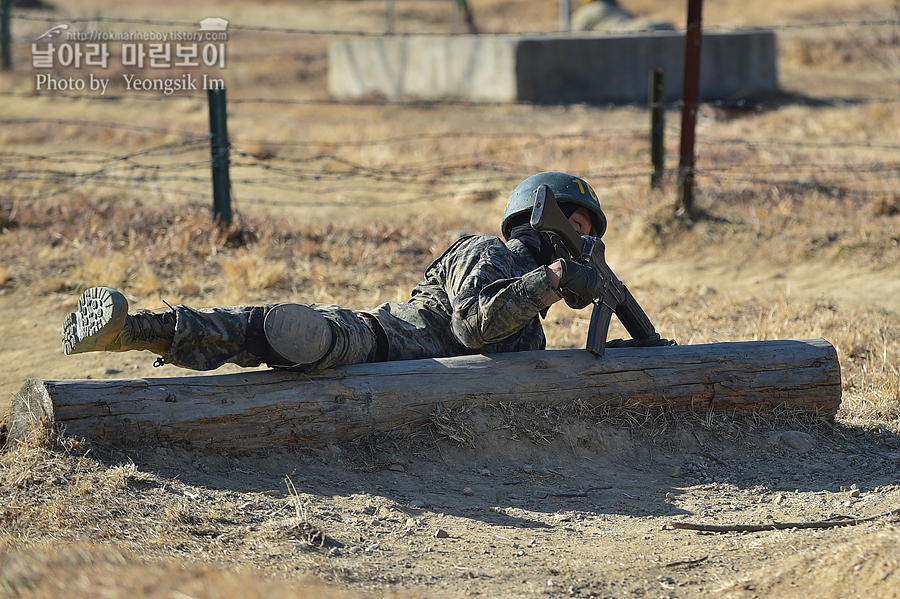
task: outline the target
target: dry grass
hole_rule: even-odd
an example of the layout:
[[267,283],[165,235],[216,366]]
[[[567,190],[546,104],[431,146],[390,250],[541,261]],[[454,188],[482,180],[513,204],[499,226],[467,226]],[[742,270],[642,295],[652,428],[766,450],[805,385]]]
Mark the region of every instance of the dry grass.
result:
[[[230,124],[236,154],[234,179],[266,173],[265,200],[284,204],[242,202],[259,190],[236,185],[238,217],[230,231],[213,227],[206,208],[164,191],[147,191],[139,181],[206,159],[202,143],[173,155],[139,150],[185,141],[176,135],[88,125],[10,127],[3,130],[4,142],[27,150],[53,144],[56,153],[90,144],[114,154],[135,150],[126,177],[109,186],[90,183],[42,200],[21,199],[66,190],[68,183],[50,180],[12,182],[0,196],[3,262],[0,266],[0,289],[73,294],[92,284],[121,286],[140,307],[158,308],[162,301],[210,305],[288,300],[329,302],[366,308],[388,300],[402,301],[426,265],[462,231],[495,232],[508,190],[529,171],[555,167],[591,176],[613,224],[607,239],[612,264],[638,264],[684,256],[706,268],[761,273],[803,263],[811,271],[860,272],[875,280],[900,264],[897,179],[867,175],[886,159],[882,145],[893,143],[900,128],[900,114],[891,103],[863,104],[813,109],[798,104],[727,121],[701,120],[699,127],[699,214],[691,220],[673,218],[672,180],[663,193],[649,193],[643,180],[607,176],[632,171],[645,157],[644,112],[633,108],[480,107],[462,111],[430,107],[273,106],[264,111],[235,107]],[[847,393],[843,417],[854,420],[858,412],[896,421],[899,317],[893,308],[847,301],[839,274],[831,290],[845,301],[790,290],[790,281],[746,294],[746,287],[724,288],[713,277],[702,287],[688,281],[633,278],[621,271],[662,332],[684,343],[822,335],[838,347]],[[789,36],[781,54],[783,68],[885,73],[891,39],[850,29]],[[175,99],[148,110],[126,103],[116,107],[117,121],[151,128],[163,120],[202,139],[205,115],[186,100]],[[271,91],[299,87],[281,62],[244,61],[259,40],[252,35],[234,45],[235,77],[266,83]],[[561,308],[551,311],[548,332],[551,347],[581,346],[585,316]],[[40,115],[50,103],[62,117],[73,103],[48,99],[15,102],[11,112],[24,116]],[[882,6],[860,7],[855,13],[835,3],[821,9],[820,18],[889,17]],[[300,90],[309,97],[324,97],[319,59],[306,63]],[[90,102],[77,107],[80,118],[106,120],[110,107]],[[783,23],[803,22],[806,3],[767,16]],[[480,12],[488,23],[509,13],[504,3],[486,3]],[[299,164],[306,170],[300,191],[282,188]],[[532,23],[553,23],[554,12],[530,6]],[[324,46],[318,38],[297,51],[321,58]],[[353,18],[370,18],[375,5],[355,4]],[[268,39],[276,56],[289,49],[286,39]],[[634,10],[649,15],[660,8],[635,2]],[[709,24],[728,22],[720,13],[708,13]],[[44,159],[35,159],[20,168],[43,168]],[[185,183],[185,188],[206,190],[206,183]],[[89,160],[73,170],[94,168]],[[495,28],[515,29],[511,21]],[[440,22],[428,17],[426,29]]]
[[0,596],[51,599],[65,596],[75,599],[103,597],[110,599],[125,599],[135,597],[151,599],[213,599],[221,597],[238,597],[250,599],[294,599],[300,597],[313,597],[325,599],[350,599],[361,595],[328,588],[314,580],[289,583],[266,578],[252,568],[234,571],[202,565],[180,563],[169,560],[147,560],[107,546],[78,543],[64,548],[11,553],[0,557]]
[[[119,286],[142,307],[158,308],[162,301],[200,305],[255,303],[286,300],[328,302],[355,307],[372,307],[384,301],[402,301],[427,265],[455,238],[460,222],[433,220],[427,228],[420,220],[342,227],[335,223],[301,224],[292,220],[242,215],[229,230],[218,230],[202,206],[153,206],[136,203],[105,204],[77,195],[65,206],[46,199],[15,207],[16,227],[3,235],[4,251],[10,258],[4,285],[7,290],[30,289],[76,293],[91,284]],[[748,295],[740,291],[716,290],[714,279],[704,286],[672,280],[666,285],[635,282],[630,285],[662,333],[687,344],[742,340],[825,337],[838,349],[846,392],[841,417],[859,424],[870,418],[897,427],[900,383],[900,314],[883,306],[851,303],[793,293],[788,284]],[[663,259],[670,254],[691,251],[698,262],[712,262],[721,247],[762,269],[783,266],[800,257],[809,264],[828,263],[833,270],[871,269],[876,272],[900,263],[894,226],[898,216],[880,216],[855,209],[857,202],[797,191],[790,196],[790,210],[783,211],[766,200],[744,203],[712,198],[709,209],[718,215],[683,223],[648,204],[642,212],[632,203],[632,222],[614,249],[626,254],[629,246]],[[558,306],[548,320],[548,339],[552,347],[580,347],[587,315]],[[614,327],[611,336],[624,336],[624,332]]]
[[[244,597],[357,597],[302,577],[287,583],[267,575],[300,563],[315,568],[324,538],[304,521],[292,518],[301,499],[294,488],[284,499],[261,493],[244,494],[193,487],[140,471],[132,464],[103,449],[51,431],[41,431],[37,437],[18,444],[15,450],[0,454],[0,488],[4,499],[0,511],[0,596],[58,597],[61,593],[73,597],[195,597],[239,596]],[[256,549],[262,541],[271,547],[263,559]],[[233,558],[242,553],[243,566],[236,567]]]
[[[748,575],[724,584],[717,591],[724,597],[744,597],[748,591],[757,596],[768,596],[788,599],[827,595],[832,592],[836,579],[853,589],[873,589],[882,585],[900,567],[900,553],[897,548],[900,532],[895,525],[887,525],[885,529],[867,536],[863,541],[855,540],[824,548],[813,553],[794,557],[775,568],[767,568],[753,580]],[[900,596],[900,588],[896,585],[887,585],[875,592],[883,599],[895,599]]]
[[[462,409],[436,414],[427,432],[469,448],[477,436],[473,418],[543,447],[569,419],[609,425],[662,442],[678,427],[695,427],[723,440],[739,440],[754,429],[783,427],[834,434],[864,430],[900,435],[900,305],[885,299],[900,265],[900,184],[890,169],[900,125],[896,103],[864,103],[815,108],[796,104],[724,120],[702,118],[698,127],[698,213],[691,219],[674,219],[672,179],[661,194],[646,190],[646,113],[634,107],[431,106],[231,105],[228,118],[234,153],[235,224],[223,231],[212,224],[208,208],[170,190],[208,192],[205,106],[196,100],[93,102],[46,97],[4,99],[4,118],[47,117],[117,122],[194,133],[199,141],[176,150],[181,135],[85,124],[4,126],[0,139],[4,148],[36,156],[8,168],[38,171],[59,166],[77,174],[98,168],[84,148],[130,160],[111,169],[111,180],[25,179],[0,183],[0,294],[76,297],[84,287],[101,284],[121,287],[136,307],[159,308],[163,301],[201,306],[279,301],[330,302],[361,308],[404,299],[429,263],[462,232],[496,233],[506,197],[514,185],[533,170],[558,169],[581,173],[593,181],[612,223],[607,239],[611,262],[663,333],[685,344],[754,339],[826,337],[838,350],[845,393],[836,428],[810,415],[778,411],[743,416],[564,406],[503,406],[481,416]],[[57,437],[34,440],[0,457],[0,596],[79,597],[349,596],[289,578],[295,564],[325,580],[341,581],[344,573],[328,571],[296,512],[315,498],[201,488],[142,472],[110,450]],[[781,81],[787,89],[817,97],[882,98],[898,91],[896,44],[886,30],[834,29],[779,33]],[[230,41],[229,96],[325,99],[325,39],[245,33]],[[708,25],[758,25],[891,18],[891,5],[874,2],[727,0],[705,8]],[[491,0],[474,3],[485,29],[499,31],[551,29],[557,23],[556,3]],[[383,26],[383,1],[310,0],[305,27],[378,29]],[[867,548],[847,543],[813,564],[797,559],[795,581],[825,566],[844,578],[881,576],[860,558]],[[559,306],[552,310],[546,326],[551,347],[581,347],[588,316]],[[283,26],[287,3],[228,3],[235,22]],[[445,3],[414,3],[423,7],[399,13],[399,28],[447,31]],[[177,20],[194,21],[197,5],[165,2],[128,7],[128,16]],[[629,8],[682,24],[684,4],[634,0]],[[20,70],[3,74],[4,88],[27,94],[34,88],[32,73]],[[677,161],[677,112],[668,115],[667,163]],[[788,596],[775,571],[759,590]],[[96,1],[96,13],[121,14],[122,4]],[[875,549],[897,540],[887,532],[870,541]],[[186,173],[192,180],[166,182],[165,176]],[[70,3],[71,15],[90,10]],[[611,336],[625,335],[614,321]]]

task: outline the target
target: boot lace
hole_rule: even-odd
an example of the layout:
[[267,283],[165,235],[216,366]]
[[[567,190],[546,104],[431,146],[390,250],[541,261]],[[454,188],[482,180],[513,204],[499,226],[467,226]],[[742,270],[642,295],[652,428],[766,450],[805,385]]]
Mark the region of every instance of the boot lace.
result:
[[167,340],[171,341],[174,337],[176,317],[174,312],[158,313],[147,311],[138,311],[129,318],[129,332],[130,336],[133,341],[151,342],[159,340]]

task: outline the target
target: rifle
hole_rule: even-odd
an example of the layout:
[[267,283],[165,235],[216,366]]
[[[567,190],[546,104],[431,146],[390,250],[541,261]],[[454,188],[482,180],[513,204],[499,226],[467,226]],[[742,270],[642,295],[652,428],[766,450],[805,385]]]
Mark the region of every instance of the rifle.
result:
[[551,234],[558,239],[569,253],[571,259],[599,270],[604,284],[600,296],[592,299],[594,305],[590,322],[586,350],[599,357],[604,355],[611,315],[615,313],[633,339],[641,345],[670,345],[675,344],[660,337],[644,311],[629,291],[613,272],[605,261],[605,245],[599,238],[579,235],[560,208],[553,193],[547,185],[542,185],[536,190],[530,224],[533,229]]

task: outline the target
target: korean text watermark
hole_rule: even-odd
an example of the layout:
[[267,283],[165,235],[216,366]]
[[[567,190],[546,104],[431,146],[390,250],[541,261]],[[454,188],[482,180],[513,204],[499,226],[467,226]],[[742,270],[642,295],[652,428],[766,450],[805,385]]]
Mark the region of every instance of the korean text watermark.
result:
[[[46,70],[62,67],[78,69],[84,68],[107,69],[114,65],[133,69],[178,69],[211,68],[224,69],[226,62],[227,20],[215,17],[200,20],[200,28],[195,31],[153,32],[143,31],[133,32],[69,31],[69,24],[55,25],[32,42],[32,67],[38,70]],[[97,91],[104,96],[112,80],[117,80],[129,91],[160,91],[168,96],[178,91],[220,89],[225,87],[224,80],[204,73],[183,73],[176,77],[139,76],[132,73],[123,74],[115,78],[101,76],[92,72],[85,75],[62,76],[40,72],[35,75],[35,91]]]

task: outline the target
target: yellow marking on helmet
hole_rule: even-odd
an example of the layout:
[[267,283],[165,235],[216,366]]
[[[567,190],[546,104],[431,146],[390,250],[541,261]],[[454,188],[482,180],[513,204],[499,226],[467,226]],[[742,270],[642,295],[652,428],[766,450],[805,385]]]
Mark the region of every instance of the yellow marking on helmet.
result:
[[599,199],[597,195],[590,185],[580,179],[573,179],[572,181],[578,184],[581,194],[585,194],[585,186],[590,193],[590,194],[593,199],[599,202]]
[[584,185],[586,185],[579,179],[573,179],[572,181],[578,184],[580,191],[581,195],[585,193]]

